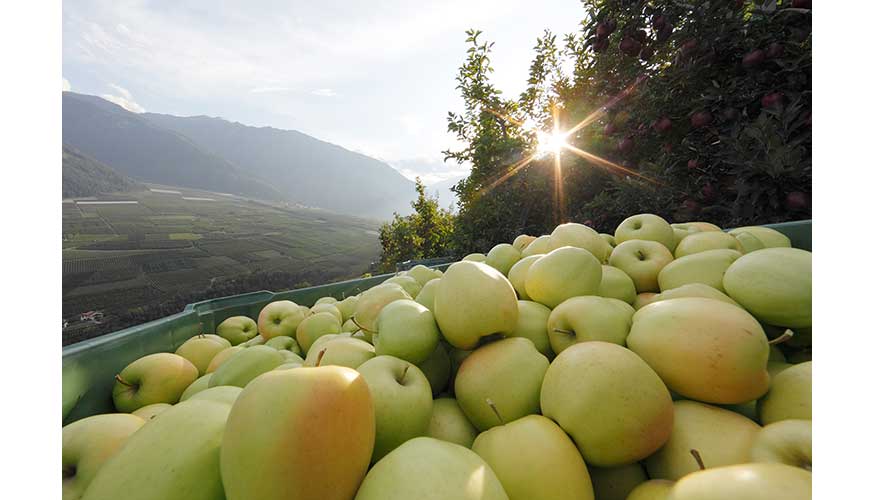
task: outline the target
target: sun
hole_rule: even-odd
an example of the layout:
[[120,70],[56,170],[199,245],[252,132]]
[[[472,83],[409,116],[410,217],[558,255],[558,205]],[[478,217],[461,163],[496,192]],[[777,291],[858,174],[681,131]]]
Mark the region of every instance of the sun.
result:
[[537,131],[537,154],[540,156],[545,156],[549,154],[557,156],[561,153],[562,149],[567,147],[566,134],[562,133],[548,133]]

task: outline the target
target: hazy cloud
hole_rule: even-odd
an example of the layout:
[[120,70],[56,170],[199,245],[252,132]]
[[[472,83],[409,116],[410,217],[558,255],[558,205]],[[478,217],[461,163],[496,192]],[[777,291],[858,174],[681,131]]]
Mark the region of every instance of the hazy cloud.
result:
[[132,95],[127,89],[115,84],[109,84],[108,86],[114,90],[119,95],[111,94],[102,94],[101,97],[120,106],[129,111],[136,113],[142,113],[146,111],[141,105],[135,102]]
[[323,97],[333,97],[337,95],[333,89],[327,88],[321,88],[319,89],[315,89],[310,92],[313,95]]
[[62,78],[62,90],[65,91],[71,91],[72,89],[70,82],[65,78]]

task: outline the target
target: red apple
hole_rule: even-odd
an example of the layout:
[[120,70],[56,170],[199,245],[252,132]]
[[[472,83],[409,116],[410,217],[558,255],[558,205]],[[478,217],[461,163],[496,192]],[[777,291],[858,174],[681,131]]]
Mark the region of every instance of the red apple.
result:
[[800,211],[806,209],[808,205],[807,197],[804,193],[797,191],[787,193],[786,197],[785,204],[788,210],[795,211]]
[[664,117],[659,118],[654,125],[654,129],[658,132],[662,133],[666,132],[670,130],[672,126],[672,121],[668,117],[662,116]]
[[699,164],[698,160],[694,159],[690,159],[687,164],[688,169],[693,170],[699,168]]
[[616,22],[610,19],[601,22],[597,25],[596,36],[601,39],[605,38],[611,34],[615,30],[616,26]]
[[768,48],[766,52],[766,56],[770,59],[774,59],[782,57],[784,54],[784,46],[777,42],[773,42]]
[[664,15],[660,14],[653,17],[652,24],[653,29],[658,31],[659,30],[664,27],[666,23],[666,19]]
[[631,150],[634,145],[634,140],[630,137],[625,137],[619,142],[618,147],[618,151],[625,153]]
[[750,69],[760,65],[766,60],[766,54],[763,50],[757,49],[745,55],[742,60],[742,65],[746,68]]
[[791,4],[793,8],[807,9],[811,9],[812,7],[812,1],[810,0],[793,0]]
[[692,114],[690,118],[691,125],[696,128],[701,128],[706,126],[710,124],[712,120],[712,115],[707,111],[699,111]]
[[767,108],[777,107],[783,103],[783,94],[780,92],[774,92],[765,95],[762,97],[761,102],[762,107]]
[[663,42],[669,39],[673,31],[673,25],[666,22],[662,27],[658,29],[657,34],[657,38],[656,36],[658,42]]
[[702,188],[701,192],[702,198],[706,203],[714,201],[716,198],[717,194],[716,190],[712,184],[708,183]]
[[642,47],[639,41],[631,37],[626,37],[622,39],[619,45],[620,50],[629,56],[637,57],[640,52]]

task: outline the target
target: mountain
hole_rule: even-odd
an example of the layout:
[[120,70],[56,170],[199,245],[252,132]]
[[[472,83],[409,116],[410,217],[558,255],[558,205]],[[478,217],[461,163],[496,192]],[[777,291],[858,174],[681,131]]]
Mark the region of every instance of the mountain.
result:
[[458,176],[432,184],[427,187],[428,192],[438,195],[439,205],[444,208],[450,207],[454,212],[457,208],[456,206],[457,198],[455,193],[451,191],[452,187],[461,180],[468,176]]
[[349,214],[387,218],[395,211],[410,213],[409,203],[415,195],[414,184],[387,164],[372,158],[314,138],[300,132],[269,127],[254,127],[207,116],[181,117],[162,114],[144,113],[143,117],[155,125],[182,134],[203,149],[216,153],[257,178],[268,181],[291,201]]
[[100,193],[123,192],[132,190],[138,187],[137,183],[126,176],[118,173],[110,167],[84,155],[65,144],[62,149],[62,186],[63,198],[92,196]]

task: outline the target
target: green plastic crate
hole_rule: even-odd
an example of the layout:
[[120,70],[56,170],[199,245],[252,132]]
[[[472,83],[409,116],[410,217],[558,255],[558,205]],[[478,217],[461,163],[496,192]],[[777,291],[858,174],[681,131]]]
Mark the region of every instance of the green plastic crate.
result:
[[[281,292],[262,291],[215,299],[190,304],[180,313],[67,346],[62,351],[62,396],[63,420],[65,424],[92,415],[114,411],[111,395],[115,375],[131,362],[143,356],[159,352],[173,352],[186,340],[201,333],[213,333],[216,326],[228,317],[242,315],[256,318],[262,307],[275,300],[291,300],[302,305],[311,305],[322,296],[332,296],[338,299],[357,294],[390,278],[393,273],[373,277]],[[789,236],[794,247],[811,250],[811,220],[767,225]],[[448,263],[435,268],[446,269]]]

